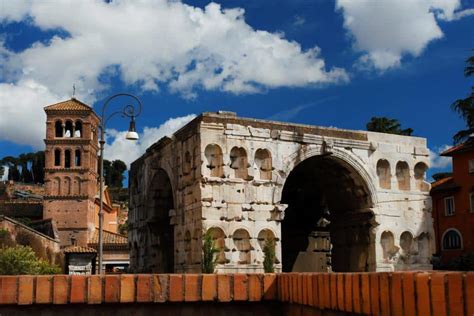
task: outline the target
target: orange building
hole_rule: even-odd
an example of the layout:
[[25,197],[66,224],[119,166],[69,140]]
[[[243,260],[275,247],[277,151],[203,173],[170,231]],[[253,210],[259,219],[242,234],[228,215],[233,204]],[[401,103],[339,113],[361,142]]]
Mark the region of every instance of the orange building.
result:
[[441,154],[443,156],[452,157],[453,167],[453,174],[438,180],[432,184],[431,194],[433,203],[433,214],[436,242],[436,250],[443,264],[463,254],[474,252],[474,138],[465,143],[451,148]]

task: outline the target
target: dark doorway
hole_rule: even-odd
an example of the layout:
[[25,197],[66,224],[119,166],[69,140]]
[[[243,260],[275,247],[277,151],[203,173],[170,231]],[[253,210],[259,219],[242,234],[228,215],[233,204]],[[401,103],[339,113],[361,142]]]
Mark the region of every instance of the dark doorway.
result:
[[169,212],[174,208],[173,194],[170,180],[167,174],[163,169],[159,169],[154,176],[149,191],[147,205],[147,227],[149,235],[147,249],[152,260],[145,263],[148,267],[147,271],[157,273],[170,273],[174,272],[174,226],[170,224]]
[[[291,271],[308,272],[321,271],[321,266],[314,263],[325,260],[332,271],[372,271],[375,266],[374,238],[371,234],[371,228],[373,220],[373,213],[370,209],[370,199],[366,185],[363,179],[352,167],[340,159],[330,156],[315,156],[304,161],[297,165],[288,176],[282,194],[282,203],[288,204],[282,224],[282,259],[283,271],[287,272]],[[328,240],[328,244],[324,242],[324,238]]]

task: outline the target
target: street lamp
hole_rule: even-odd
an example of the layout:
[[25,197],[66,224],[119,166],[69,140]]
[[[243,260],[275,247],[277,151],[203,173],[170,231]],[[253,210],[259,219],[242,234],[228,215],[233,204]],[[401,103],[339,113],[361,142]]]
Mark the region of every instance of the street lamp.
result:
[[[129,140],[138,140],[139,136],[135,129],[135,117],[137,117],[141,114],[142,105],[139,99],[134,95],[126,93],[118,93],[108,98],[105,102],[102,108],[102,114],[100,120],[100,142],[99,140],[100,148],[100,162],[99,160],[100,167],[99,178],[100,188],[99,197],[100,201],[99,218],[99,265],[97,274],[103,274],[103,219],[104,215],[103,210],[103,200],[104,180],[103,159],[105,140],[105,134],[106,124],[110,118],[117,114],[120,114],[124,117],[130,118],[130,123],[128,132],[126,134],[125,138]],[[110,102],[114,99],[119,97],[127,97],[132,99],[136,103],[137,107],[132,104],[126,105],[120,110],[112,113],[106,118],[106,110]]]

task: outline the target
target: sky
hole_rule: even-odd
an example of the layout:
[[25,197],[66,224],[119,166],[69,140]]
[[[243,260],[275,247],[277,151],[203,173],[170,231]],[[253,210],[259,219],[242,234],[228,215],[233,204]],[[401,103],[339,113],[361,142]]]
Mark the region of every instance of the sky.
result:
[[99,112],[106,98],[118,92],[137,94],[143,105],[143,112],[137,119],[140,142],[125,141],[124,136],[128,121],[117,116],[108,123],[105,159],[123,159],[128,165],[161,137],[172,133],[201,112],[223,110],[238,112],[239,116],[359,130],[363,130],[372,116],[383,116],[398,119],[404,128],[414,128],[414,135],[427,138],[432,157],[429,175],[450,169],[450,159],[437,156],[439,152],[452,145],[452,135],[465,127],[464,122],[449,108],[452,102],[468,95],[474,81],[463,76],[466,59],[474,52],[474,0],[254,0],[228,0],[220,2],[147,0],[135,1],[64,0],[26,1],[0,0],[0,157],[44,149],[45,131],[44,106],[71,98],[75,85],[75,97],[91,105]]

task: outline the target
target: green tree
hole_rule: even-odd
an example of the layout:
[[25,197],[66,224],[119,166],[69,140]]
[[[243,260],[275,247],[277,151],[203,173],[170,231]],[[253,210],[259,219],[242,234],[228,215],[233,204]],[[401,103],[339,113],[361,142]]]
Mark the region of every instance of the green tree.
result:
[[[463,142],[469,139],[470,135],[474,133],[474,86],[472,86],[470,94],[466,98],[457,100],[453,103],[451,105],[452,110],[456,112],[466,123],[466,129],[460,131],[456,133],[453,137],[454,144],[458,144]],[[467,64],[464,70],[464,76],[469,77],[474,76],[474,55],[469,57],[466,61]]]
[[126,165],[122,160],[117,160],[111,161],[104,159],[104,174],[105,184],[110,187],[117,188],[122,188],[123,186],[124,173],[127,169]]
[[209,230],[204,234],[203,239],[203,251],[202,272],[205,273],[214,273],[215,269],[216,262],[216,258],[215,256],[218,251],[215,247],[213,237],[210,231]]
[[45,260],[37,258],[31,247],[27,246],[17,246],[0,249],[0,275],[12,275],[29,274],[33,275],[40,274],[56,274],[61,272],[60,268],[47,262]]
[[403,135],[407,136],[411,136],[414,130],[410,128],[402,129],[401,124],[397,119],[392,119],[385,117],[372,117],[370,121],[367,123],[366,127],[368,131],[378,132],[385,133]]
[[114,187],[122,188],[123,186],[124,173],[127,169],[126,165],[123,161],[119,160],[114,160],[112,163],[112,170],[111,181],[112,181],[110,185]]
[[123,224],[119,224],[118,228],[118,232],[123,235],[126,236],[128,236],[128,227],[129,229],[128,218]]
[[33,153],[23,153],[16,157],[11,156],[7,156],[0,160],[0,166],[6,166],[9,168],[8,177],[9,180],[17,181],[21,181],[27,183],[44,183],[44,172],[45,162],[44,151],[40,151]]
[[274,239],[266,239],[265,242],[263,249],[264,257],[263,265],[264,267],[264,272],[267,273],[273,273],[274,271],[275,255],[275,243]]

